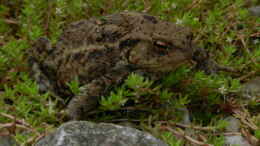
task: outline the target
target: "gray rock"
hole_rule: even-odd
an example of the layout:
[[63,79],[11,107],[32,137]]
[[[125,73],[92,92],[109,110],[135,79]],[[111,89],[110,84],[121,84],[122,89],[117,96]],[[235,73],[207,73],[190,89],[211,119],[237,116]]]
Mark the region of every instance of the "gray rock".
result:
[[244,84],[242,88],[241,87],[241,92],[242,96],[248,99],[253,99],[260,98],[260,77],[257,77]]
[[226,132],[239,132],[241,124],[239,120],[231,116],[228,117],[224,119],[224,120],[228,122],[229,124],[225,129]]
[[0,146],[18,146],[18,145],[14,139],[10,136],[0,136]]
[[63,124],[59,127],[54,133],[47,136],[40,140],[35,146],[168,146],[164,143],[162,141],[155,138],[151,135],[133,128],[118,126],[118,125],[102,123],[101,124],[97,124],[85,121],[74,121]]
[[232,136],[226,136],[225,139],[225,146],[253,146],[250,144],[249,143],[245,138],[240,135],[236,135]]
[[[232,135],[228,136],[225,136],[225,146],[234,146],[232,145],[241,146],[251,146],[251,144],[249,144],[249,143],[245,138],[240,135]],[[231,116],[227,117],[224,120],[228,122],[229,124],[225,129],[226,132],[239,132],[240,130],[241,124],[239,120]]]
[[260,17],[260,6],[254,6],[256,7],[252,7],[248,9],[250,13],[254,16],[256,16]]

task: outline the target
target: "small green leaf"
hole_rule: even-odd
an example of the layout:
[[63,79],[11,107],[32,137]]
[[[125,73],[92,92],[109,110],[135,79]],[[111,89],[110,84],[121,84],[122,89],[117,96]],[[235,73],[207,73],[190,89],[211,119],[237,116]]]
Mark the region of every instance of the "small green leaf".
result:
[[167,91],[169,90],[164,90],[162,91],[161,91],[160,95],[160,99],[163,100],[168,100],[172,98],[174,94],[174,93]]
[[77,79],[70,81],[72,82],[69,82],[66,84],[69,88],[74,95],[75,93],[75,95],[80,93],[80,89],[78,79],[76,78]]
[[110,96],[108,97],[102,97],[101,100],[100,105],[101,103],[101,109],[108,110],[116,110],[118,109],[125,104],[128,100],[126,97],[130,94],[123,88],[119,88],[115,91],[117,92],[111,92]]
[[153,81],[149,81],[149,80],[144,78],[144,77],[134,73],[133,73],[129,75],[125,82],[125,83],[128,87],[132,89],[137,90],[141,88],[149,88],[153,83]]
[[255,130],[254,133],[255,137],[259,139],[260,139],[260,130]]
[[228,126],[230,126],[228,125],[232,123],[230,123],[225,120],[219,120],[216,125],[216,129],[217,129],[221,130],[227,127]]

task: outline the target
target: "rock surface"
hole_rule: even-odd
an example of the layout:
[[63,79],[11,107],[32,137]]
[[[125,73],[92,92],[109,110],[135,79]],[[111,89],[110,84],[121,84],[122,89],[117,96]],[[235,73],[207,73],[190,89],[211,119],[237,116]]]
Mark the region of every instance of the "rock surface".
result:
[[8,136],[0,136],[0,146],[18,146],[18,145],[14,139],[12,137]]
[[40,140],[35,146],[168,146],[164,143],[162,141],[155,138],[151,135],[133,128],[118,126],[118,125],[102,123],[100,124],[95,124],[90,122],[84,121],[73,121],[64,124],[57,129],[54,133],[47,136]]
[[256,7],[252,7],[248,9],[250,13],[254,16],[256,16],[260,17],[260,6],[254,6]]
[[240,130],[240,128],[241,124],[239,120],[231,116],[228,117],[224,119],[224,120],[228,122],[229,124],[226,128],[225,126],[225,131],[228,132],[239,132]]
[[[225,146],[231,146],[235,145],[240,146],[251,146],[251,145],[242,135],[242,134],[240,135],[235,135],[225,136]],[[225,129],[226,132],[239,132],[240,130],[241,124],[239,120],[231,116],[228,117],[224,119],[224,120],[228,122],[229,124]]]
[[226,136],[225,139],[225,146],[231,146],[235,145],[240,146],[251,146],[253,145],[249,144],[249,142],[245,140],[245,138],[240,135],[236,135],[232,136]]
[[241,90],[242,96],[248,99],[256,99],[258,98],[259,100],[260,96],[260,77],[257,77],[244,84]]

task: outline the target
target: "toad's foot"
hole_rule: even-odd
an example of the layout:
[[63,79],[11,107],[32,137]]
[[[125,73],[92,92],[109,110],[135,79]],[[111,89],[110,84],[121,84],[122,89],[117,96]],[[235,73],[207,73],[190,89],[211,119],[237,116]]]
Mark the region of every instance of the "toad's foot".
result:
[[72,120],[78,120],[85,119],[89,112],[93,110],[97,107],[99,98],[103,93],[104,89],[105,88],[103,83],[99,80],[95,80],[90,83],[85,85],[80,88],[80,93],[71,99],[71,100],[68,105],[67,110],[67,116]]

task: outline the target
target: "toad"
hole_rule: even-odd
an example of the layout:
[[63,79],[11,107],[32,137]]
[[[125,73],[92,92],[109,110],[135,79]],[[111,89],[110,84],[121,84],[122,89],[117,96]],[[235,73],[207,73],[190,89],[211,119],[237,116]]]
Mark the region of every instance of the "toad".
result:
[[[92,18],[88,20],[83,20],[70,24],[64,31],[56,43],[52,45],[48,39],[43,37],[38,39],[30,50],[28,60],[31,71],[31,76],[37,83],[41,92],[51,91],[64,99],[71,97],[67,108],[68,114],[71,119],[81,119],[91,111],[96,108],[100,97],[108,93],[111,86],[116,86],[132,72],[146,73],[158,79],[166,73],[173,71],[179,66],[193,59],[195,50],[192,41],[192,33],[188,28],[166,21],[161,20],[158,18],[147,14],[135,12],[123,12],[115,14],[109,15],[99,18]],[[68,87],[68,83],[76,79],[81,87],[80,92],[75,95],[72,94]]]

